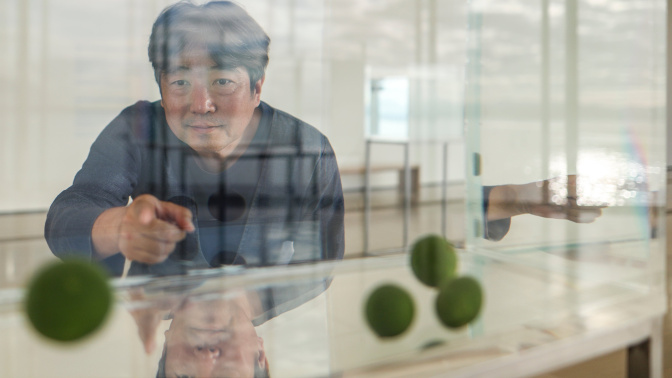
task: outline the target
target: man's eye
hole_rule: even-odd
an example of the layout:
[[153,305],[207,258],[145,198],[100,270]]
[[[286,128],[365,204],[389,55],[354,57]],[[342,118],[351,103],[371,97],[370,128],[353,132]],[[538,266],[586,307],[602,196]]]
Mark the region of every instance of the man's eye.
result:
[[217,85],[222,85],[220,86],[228,85],[234,83],[230,80],[226,79],[218,79],[213,82]]
[[177,80],[172,83],[174,85],[180,86],[184,86],[188,84],[189,83],[185,80]]

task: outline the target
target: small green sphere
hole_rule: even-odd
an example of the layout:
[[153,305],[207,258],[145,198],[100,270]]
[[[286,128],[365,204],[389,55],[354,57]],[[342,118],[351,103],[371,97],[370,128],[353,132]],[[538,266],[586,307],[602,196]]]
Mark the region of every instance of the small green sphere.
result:
[[436,235],[428,235],[417,240],[414,244],[411,251],[411,265],[414,275],[424,284],[431,287],[437,287],[443,282],[451,278],[455,275],[457,264],[457,255],[452,245],[443,237]]
[[483,291],[478,281],[471,277],[465,276],[453,279],[443,284],[436,299],[436,309],[438,317],[445,326],[452,328],[459,328],[471,322],[478,316],[482,306],[483,298]]
[[366,303],[365,314],[366,318],[371,329],[379,336],[384,338],[397,336],[406,331],[413,321],[414,313],[414,303],[412,297],[403,289],[395,285],[387,284],[376,288],[370,295]]
[[99,267],[83,260],[72,259],[48,264],[34,275],[27,288],[24,303],[27,316],[30,322],[39,333],[48,338],[56,341],[65,342],[80,340],[99,328],[104,322],[112,306],[113,294],[108,282],[106,273]]

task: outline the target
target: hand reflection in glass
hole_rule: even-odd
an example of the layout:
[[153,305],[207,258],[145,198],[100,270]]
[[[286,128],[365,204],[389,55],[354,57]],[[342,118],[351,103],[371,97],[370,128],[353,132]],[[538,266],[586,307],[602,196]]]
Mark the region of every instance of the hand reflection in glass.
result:
[[504,185],[496,186],[490,191],[488,212],[487,216],[488,220],[494,220],[510,218],[518,215],[527,214],[545,218],[564,219],[577,223],[593,223],[602,213],[602,209],[606,207],[608,203],[600,198],[585,192],[584,188],[579,185],[581,178],[576,175],[567,175],[546,180],[519,185]]

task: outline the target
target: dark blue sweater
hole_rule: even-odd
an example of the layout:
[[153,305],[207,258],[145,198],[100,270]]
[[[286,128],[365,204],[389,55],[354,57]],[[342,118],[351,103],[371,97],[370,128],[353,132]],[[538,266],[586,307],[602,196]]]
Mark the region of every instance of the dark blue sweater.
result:
[[[244,224],[238,228],[238,248],[226,259],[249,266],[263,266],[342,258],[344,250],[343,214],[344,210],[342,189],[335,156],[327,138],[313,127],[288,114],[273,108],[262,102],[260,106],[268,125],[264,145],[253,151],[259,157],[257,186],[247,196]],[[206,211],[196,203],[198,185],[194,183],[194,166],[187,163],[197,154],[190,147],[178,139],[167,126],[163,109],[158,102],[151,103],[143,101],[126,108],[101,133],[92,146],[89,155],[71,185],[56,198],[49,211],[45,228],[45,237],[53,253],[61,258],[71,255],[89,258],[94,256],[91,235],[92,226],[98,216],[107,209],[127,205],[129,200],[143,194],[150,194],[164,201],[171,201],[191,208],[194,213]],[[201,228],[197,223],[197,232],[188,236],[164,263],[149,266],[133,262],[130,274],[177,274],[189,268],[208,268],[211,257],[221,251],[202,251],[198,233]],[[120,253],[102,261],[115,276],[121,274],[124,259]]]

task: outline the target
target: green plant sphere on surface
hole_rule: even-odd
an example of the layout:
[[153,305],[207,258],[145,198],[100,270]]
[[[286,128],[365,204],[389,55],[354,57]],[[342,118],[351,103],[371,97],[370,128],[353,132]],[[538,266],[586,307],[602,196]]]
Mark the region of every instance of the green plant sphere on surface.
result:
[[27,287],[25,301],[25,311],[30,322],[39,333],[52,340],[64,342],[80,340],[98,329],[104,322],[112,306],[113,294],[107,280],[107,275],[101,268],[83,260],[72,259],[48,264],[35,274]]
[[473,321],[479,314],[482,306],[483,298],[483,291],[479,282],[471,277],[466,276],[453,279],[443,284],[436,299],[436,308],[437,314],[441,322],[446,326],[452,328],[459,328]]
[[437,287],[443,282],[451,278],[455,275],[457,264],[457,255],[452,245],[443,237],[436,235],[428,235],[417,240],[414,244],[411,251],[411,267],[414,274],[421,282],[430,287]]
[[412,298],[407,291],[395,285],[390,284],[386,284],[377,288],[370,294],[366,303],[365,314],[368,324],[373,331],[379,336],[384,338],[398,336],[408,329],[412,322],[414,317],[415,306]]

